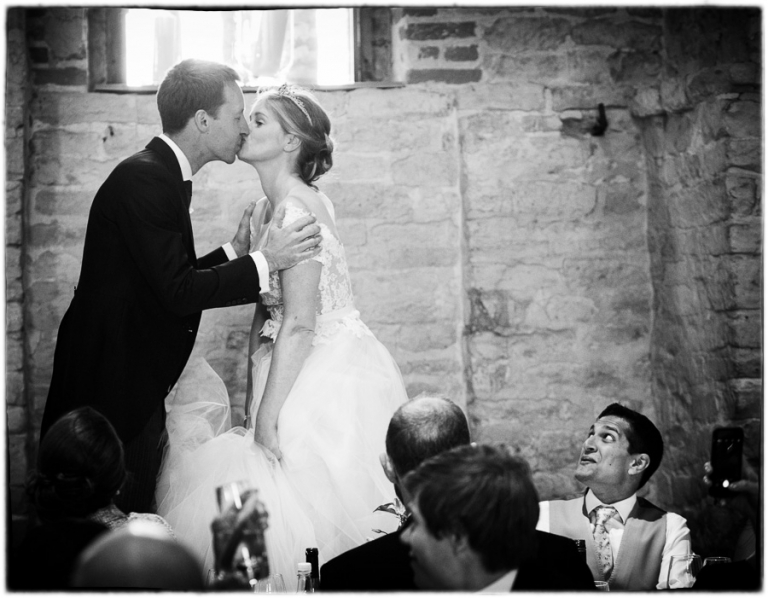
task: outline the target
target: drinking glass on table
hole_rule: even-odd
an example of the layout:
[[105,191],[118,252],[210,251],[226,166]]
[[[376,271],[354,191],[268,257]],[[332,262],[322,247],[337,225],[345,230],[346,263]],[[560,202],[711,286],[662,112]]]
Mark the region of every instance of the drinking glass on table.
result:
[[671,557],[668,574],[667,587],[670,589],[688,588],[692,587],[702,566],[702,561],[700,556],[695,554],[688,554],[684,555],[675,555]]
[[604,581],[594,581],[595,588],[599,591],[610,591],[609,585],[608,582]]
[[258,581],[258,585],[255,589],[256,593],[286,593],[286,589],[283,578],[281,574],[274,574]]

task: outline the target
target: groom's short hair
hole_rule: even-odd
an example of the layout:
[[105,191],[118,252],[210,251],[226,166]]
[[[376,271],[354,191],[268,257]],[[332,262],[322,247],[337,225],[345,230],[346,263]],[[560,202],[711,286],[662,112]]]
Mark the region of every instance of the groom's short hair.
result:
[[194,59],[187,59],[177,64],[169,70],[158,88],[157,97],[158,108],[164,133],[171,134],[181,131],[198,110],[202,109],[216,118],[219,108],[225,103],[224,88],[229,83],[237,83],[240,79],[238,73],[230,67],[216,62]]

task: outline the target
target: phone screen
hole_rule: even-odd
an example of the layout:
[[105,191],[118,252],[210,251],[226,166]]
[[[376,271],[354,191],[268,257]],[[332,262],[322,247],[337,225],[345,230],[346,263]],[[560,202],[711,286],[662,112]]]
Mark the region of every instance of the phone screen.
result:
[[713,431],[711,464],[713,470],[711,492],[719,494],[726,493],[730,485],[741,479],[743,432],[740,428],[720,428]]

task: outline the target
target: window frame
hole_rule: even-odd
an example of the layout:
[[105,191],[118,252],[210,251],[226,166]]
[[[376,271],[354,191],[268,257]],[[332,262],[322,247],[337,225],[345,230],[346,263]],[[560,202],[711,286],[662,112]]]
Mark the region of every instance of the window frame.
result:
[[[158,85],[142,86],[130,86],[120,81],[125,81],[125,65],[124,61],[125,47],[125,12],[129,8],[117,7],[87,8],[89,69],[88,86],[89,91],[99,92],[145,94],[156,93]],[[392,80],[393,73],[392,56],[392,9],[387,7],[361,7],[353,9],[355,60],[355,82],[342,85],[302,85],[313,90],[330,91],[372,87],[377,88],[404,87],[404,83]],[[253,6],[236,8],[221,8],[216,10],[253,10]],[[255,91],[257,87],[243,86],[244,92]]]

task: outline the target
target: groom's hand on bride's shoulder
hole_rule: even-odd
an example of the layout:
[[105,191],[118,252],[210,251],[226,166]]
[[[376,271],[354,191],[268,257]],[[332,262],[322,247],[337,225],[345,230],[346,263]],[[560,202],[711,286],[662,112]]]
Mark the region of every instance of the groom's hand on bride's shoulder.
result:
[[277,209],[270,226],[267,244],[262,252],[269,266],[270,272],[287,269],[306,259],[319,255],[321,241],[320,228],[317,224],[314,215],[306,215],[285,226],[281,226],[285,213],[285,204],[281,204]]

